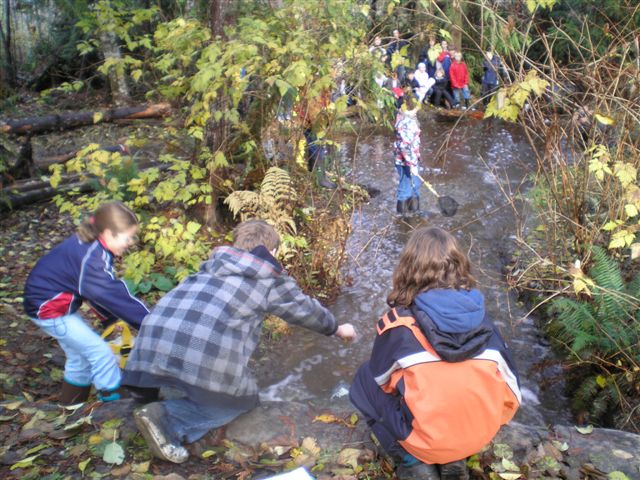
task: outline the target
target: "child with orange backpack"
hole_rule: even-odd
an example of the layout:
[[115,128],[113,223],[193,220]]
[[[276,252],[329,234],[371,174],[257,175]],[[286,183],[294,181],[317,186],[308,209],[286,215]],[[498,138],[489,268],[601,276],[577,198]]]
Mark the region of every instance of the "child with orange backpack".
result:
[[350,392],[351,401],[361,411],[381,445],[397,464],[396,475],[399,480],[461,480],[468,479],[465,458],[478,452],[491,441],[502,425],[510,421],[521,403],[519,380],[506,344],[486,314],[483,295],[476,289],[468,258],[458,246],[453,236],[441,229],[424,227],[414,232],[403,252],[393,276],[393,286],[387,302],[391,308],[377,323],[377,334],[370,359],[357,370]]

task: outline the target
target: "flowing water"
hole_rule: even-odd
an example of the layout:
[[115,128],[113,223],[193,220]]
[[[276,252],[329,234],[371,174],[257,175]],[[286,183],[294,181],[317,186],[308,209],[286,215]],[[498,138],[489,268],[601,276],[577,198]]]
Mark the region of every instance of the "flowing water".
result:
[[[517,126],[489,120],[464,119],[457,123],[433,114],[421,118],[423,173],[441,195],[449,195],[458,201],[460,208],[455,216],[448,218],[441,215],[434,197],[423,186],[421,190],[421,207],[427,218],[399,219],[395,213],[395,192],[397,181],[391,150],[392,132],[374,131],[345,139],[342,144],[342,160],[350,180],[380,192],[355,212],[352,219],[352,232],[348,242],[344,274],[349,280],[331,310],[339,321],[354,323],[360,339],[350,344],[297,329],[294,335],[283,341],[278,372],[271,372],[260,398],[274,400],[313,400],[317,402],[344,401],[343,394],[358,366],[368,358],[375,335],[375,323],[386,308],[385,299],[390,290],[392,273],[404,245],[413,229],[424,224],[439,226],[453,233],[468,251],[489,312],[513,351],[521,377],[523,404],[516,419],[531,424],[567,423],[571,421],[561,383],[551,382],[551,387],[543,388],[547,380],[562,375],[557,367],[550,366],[553,356],[531,317],[507,289],[502,271],[505,260],[513,249],[518,226],[523,221],[526,204],[517,199],[518,193],[526,190],[525,180],[535,164],[534,155],[524,136]],[[446,141],[446,148],[436,162],[435,153]]]

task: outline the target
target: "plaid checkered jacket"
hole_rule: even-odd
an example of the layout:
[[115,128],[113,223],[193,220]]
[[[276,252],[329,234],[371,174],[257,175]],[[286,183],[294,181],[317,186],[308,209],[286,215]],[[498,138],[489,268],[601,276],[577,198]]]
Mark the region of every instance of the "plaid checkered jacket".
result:
[[337,328],[335,317],[316,300],[304,294],[297,285],[263,246],[249,252],[231,247],[220,247],[215,249],[210,259],[202,263],[200,271],[188,277],[179,285],[163,297],[144,320],[124,371],[123,384],[145,387],[169,385],[183,388],[186,392],[203,391],[235,397],[257,397],[257,383],[248,368],[248,362],[258,343],[265,314],[273,314],[288,322],[328,335],[334,334]]

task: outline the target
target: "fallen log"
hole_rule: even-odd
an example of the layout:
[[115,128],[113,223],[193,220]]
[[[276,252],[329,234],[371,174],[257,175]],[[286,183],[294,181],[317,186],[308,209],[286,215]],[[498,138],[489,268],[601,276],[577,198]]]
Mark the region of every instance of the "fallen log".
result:
[[[40,181],[29,180],[22,182],[17,182],[10,186],[0,190],[0,211],[11,210],[40,201],[47,200],[60,193],[63,193],[78,188],[81,193],[95,190],[97,185],[96,180],[101,181],[96,176],[85,180],[80,180],[80,174],[73,174],[75,175],[63,176],[59,185],[55,188],[51,186],[48,180]],[[140,170],[144,170],[148,168],[156,167],[162,172],[166,171],[171,167],[171,163],[148,163],[140,166]]]
[[115,120],[124,119],[130,120],[162,117],[170,114],[171,108],[168,102],[134,107],[124,107],[97,111],[73,112],[20,119],[9,119],[0,123],[0,133],[21,135],[42,133],[53,131],[70,129],[102,122],[110,122]]

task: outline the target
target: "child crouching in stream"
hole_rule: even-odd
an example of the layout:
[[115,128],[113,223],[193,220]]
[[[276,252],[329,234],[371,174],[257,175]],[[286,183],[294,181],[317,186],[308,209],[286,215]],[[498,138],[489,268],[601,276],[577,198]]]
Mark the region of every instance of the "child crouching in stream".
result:
[[380,444],[394,461],[398,480],[468,480],[465,458],[478,452],[492,440],[501,426],[512,419],[521,402],[518,377],[508,348],[486,313],[483,295],[475,288],[476,282],[470,271],[470,263],[453,236],[441,229],[432,227],[416,230],[411,236],[394,271],[392,290],[386,301],[391,308],[377,323],[377,333],[370,359],[357,370],[350,392],[351,401],[361,411]]
[[[209,433],[208,437],[216,437],[216,429],[225,425],[241,414],[253,409],[258,404],[258,386],[248,367],[249,359],[259,342],[263,318],[268,314],[276,315],[286,321],[326,335],[351,340],[356,337],[353,325],[346,323],[338,326],[334,316],[317,301],[304,294],[274,257],[280,242],[279,236],[271,226],[259,219],[240,223],[233,231],[233,247],[217,247],[200,269],[163,297],[144,320],[124,373],[123,384],[130,387],[134,395],[143,400],[153,400],[159,387],[172,387],[182,391],[184,397],[151,403],[135,412],[133,418],[155,457],[179,464],[188,459],[189,452],[182,444],[197,442]],[[201,446],[196,443],[191,450],[196,452]]]

